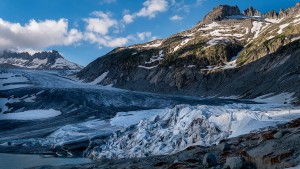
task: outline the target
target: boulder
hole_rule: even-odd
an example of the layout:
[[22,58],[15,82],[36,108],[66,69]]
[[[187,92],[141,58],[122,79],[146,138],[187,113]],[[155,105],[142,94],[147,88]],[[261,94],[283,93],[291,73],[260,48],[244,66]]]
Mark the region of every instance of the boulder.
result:
[[226,160],[225,166],[229,167],[231,169],[241,169],[243,167],[244,163],[244,159],[241,157],[228,157]]
[[220,143],[218,147],[220,151],[225,151],[230,149],[230,145],[228,143],[224,142],[223,142],[221,143]]
[[215,155],[211,153],[207,153],[207,155],[206,153],[203,159],[203,165],[209,167],[216,166],[217,164],[217,160]]

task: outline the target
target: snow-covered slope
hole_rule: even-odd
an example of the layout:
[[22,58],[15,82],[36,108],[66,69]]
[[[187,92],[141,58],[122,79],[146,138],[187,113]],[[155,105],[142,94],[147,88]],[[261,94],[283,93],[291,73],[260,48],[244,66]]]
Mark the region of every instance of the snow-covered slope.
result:
[[101,158],[124,158],[143,157],[152,155],[171,154],[182,150],[192,145],[197,145],[208,146],[217,143],[221,140],[230,137],[234,137],[257,129],[275,125],[280,123],[285,122],[289,119],[297,118],[300,114],[300,110],[289,107],[279,109],[271,105],[255,105],[231,104],[232,105],[220,106],[208,106],[202,105],[196,106],[182,105],[178,105],[171,109],[170,108],[166,109],[159,114],[143,120],[137,124],[123,129],[117,132],[104,144],[94,148],[89,154],[89,156],[96,159]]
[[21,53],[6,51],[3,52],[0,56],[0,67],[1,69],[1,65],[10,65],[22,68],[33,69],[50,69],[59,70],[63,69],[68,70],[79,70],[83,67],[79,65],[71,62],[62,57],[58,52],[53,50],[53,51],[35,53],[35,54],[31,55],[27,52]]

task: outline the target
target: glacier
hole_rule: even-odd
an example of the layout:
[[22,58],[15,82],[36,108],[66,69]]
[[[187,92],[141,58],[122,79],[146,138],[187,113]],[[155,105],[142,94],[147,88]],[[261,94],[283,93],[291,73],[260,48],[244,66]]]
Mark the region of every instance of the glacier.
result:
[[204,105],[192,106],[191,105],[178,105],[173,108],[168,108],[164,110],[159,114],[146,119],[141,120],[138,124],[122,128],[113,134],[110,138],[106,140],[104,144],[96,146],[89,151],[88,156],[94,159],[98,159],[107,158],[111,159],[126,158],[145,157],[153,155],[162,155],[173,154],[194,145],[208,146],[216,144],[222,140],[230,137],[234,137],[251,132],[254,132],[269,126],[274,126],[286,122],[299,116],[300,111],[290,106],[277,105],[261,104],[248,105],[246,104],[231,104],[223,106],[212,106]]

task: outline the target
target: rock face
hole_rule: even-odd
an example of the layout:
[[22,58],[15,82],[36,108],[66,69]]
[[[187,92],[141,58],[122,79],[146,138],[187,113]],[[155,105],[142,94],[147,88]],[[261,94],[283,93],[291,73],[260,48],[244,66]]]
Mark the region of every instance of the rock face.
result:
[[262,14],[257,10],[252,7],[249,7],[249,8],[243,11],[243,15],[248,16],[262,16]]
[[63,69],[68,70],[78,70],[82,69],[82,67],[65,59],[60,55],[58,51],[52,50],[53,51],[46,52],[42,52],[36,53],[32,55],[26,52],[20,53],[8,51],[4,51],[0,56],[0,63],[1,67],[5,67],[9,68],[10,67],[14,68],[15,67],[19,68],[32,69],[45,69],[50,70],[48,69],[59,70]]
[[206,15],[203,21],[204,22],[218,21],[223,20],[226,16],[239,15],[241,14],[239,9],[238,6],[231,6],[225,5],[221,5],[215,8],[211,11],[210,11],[208,15]]
[[279,18],[278,14],[274,11],[260,15],[263,17],[252,17],[260,14],[256,9],[250,8],[244,11],[244,15],[240,14],[240,10],[235,6],[222,5],[215,8],[204,19],[191,29],[174,35],[168,38],[131,46],[127,47],[118,48],[99,58],[94,61],[77,74],[78,77],[86,82],[90,82],[101,76],[105,76],[99,84],[104,85],[112,85],[116,87],[134,90],[152,92],[194,95],[201,96],[230,96],[235,95],[240,97],[251,98],[264,94],[272,93],[291,92],[295,92],[295,96],[299,96],[300,89],[292,84],[296,84],[299,78],[297,74],[299,67],[300,14],[299,5],[282,11]]
[[243,166],[244,161],[243,158],[239,157],[230,157],[226,159],[225,167],[226,166],[227,166],[231,169],[241,169]]
[[209,153],[205,154],[205,155],[203,159],[203,165],[208,167],[212,167],[217,165],[217,160],[214,154],[210,153]]
[[273,19],[277,19],[278,15],[276,11],[274,10],[273,10],[269,12],[264,15],[265,18]]

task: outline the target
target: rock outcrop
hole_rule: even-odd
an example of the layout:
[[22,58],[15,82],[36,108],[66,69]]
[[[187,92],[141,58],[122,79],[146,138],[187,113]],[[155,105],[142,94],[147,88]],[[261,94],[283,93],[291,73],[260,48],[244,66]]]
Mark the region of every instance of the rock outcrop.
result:
[[219,6],[215,8],[206,15],[203,21],[203,23],[207,23],[213,21],[219,21],[225,19],[227,15],[228,16],[239,15],[241,14],[239,7],[238,9],[238,6],[219,5]]
[[243,11],[243,15],[248,16],[262,16],[262,15],[259,11],[252,7],[249,7],[249,8]]

